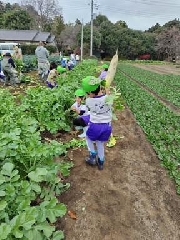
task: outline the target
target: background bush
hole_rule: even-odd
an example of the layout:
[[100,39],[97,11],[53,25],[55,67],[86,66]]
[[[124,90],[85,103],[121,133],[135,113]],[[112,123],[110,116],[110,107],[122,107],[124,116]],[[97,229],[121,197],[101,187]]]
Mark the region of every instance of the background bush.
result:
[[[37,45],[34,44],[30,45],[25,45],[25,44],[23,45],[22,43],[21,47],[23,56],[24,55],[33,55],[35,54],[35,50],[37,46]],[[55,53],[57,52],[57,48],[54,46],[50,45],[48,46],[48,45],[46,46],[47,50],[51,53],[49,54]]]

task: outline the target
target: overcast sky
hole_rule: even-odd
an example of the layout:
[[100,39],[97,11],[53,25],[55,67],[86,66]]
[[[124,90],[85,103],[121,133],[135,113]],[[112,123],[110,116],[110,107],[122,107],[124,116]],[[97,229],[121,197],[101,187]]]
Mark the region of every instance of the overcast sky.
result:
[[[122,20],[126,22],[129,28],[140,30],[145,30],[159,22],[161,26],[167,22],[176,18],[180,18],[180,0],[94,0],[94,13],[99,14],[99,13],[105,15],[113,22],[120,20]],[[60,4],[62,8],[62,12],[65,22],[74,22],[77,18],[84,21],[85,23],[90,21],[90,6],[91,0],[57,0]],[[17,2],[17,0],[12,0],[8,2]]]

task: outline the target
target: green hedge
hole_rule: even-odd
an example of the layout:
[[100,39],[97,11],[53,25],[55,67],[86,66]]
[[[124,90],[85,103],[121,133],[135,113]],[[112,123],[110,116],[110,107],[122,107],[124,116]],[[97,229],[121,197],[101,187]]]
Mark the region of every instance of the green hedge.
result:
[[[25,45],[25,44],[23,45],[22,43],[21,47],[23,56],[24,55],[34,55],[36,47],[38,46],[33,44],[31,45]],[[46,46],[47,50],[51,53],[49,54],[54,53],[58,52],[57,51],[57,48],[54,46],[49,45],[48,47],[48,45]]]

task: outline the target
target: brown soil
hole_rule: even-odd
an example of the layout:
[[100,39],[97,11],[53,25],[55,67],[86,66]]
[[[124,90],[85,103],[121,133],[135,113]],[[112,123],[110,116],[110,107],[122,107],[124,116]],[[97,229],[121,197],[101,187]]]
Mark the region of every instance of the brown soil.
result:
[[134,66],[147,70],[155,72],[161,74],[169,74],[180,75],[180,68],[178,68],[174,65],[173,64],[159,65],[142,64],[141,64],[135,64]]
[[175,185],[168,175],[166,170],[160,165],[160,161],[145,136],[141,129],[137,124],[130,110],[127,108],[118,114],[118,121],[114,122],[113,127],[113,131],[115,135],[119,134],[122,138],[118,140],[115,147],[106,149],[106,161],[104,171],[99,171],[96,167],[92,167],[85,164],[84,159],[88,152],[86,149],[76,149],[71,154],[74,162],[74,166],[68,179],[71,184],[71,188],[61,196],[60,200],[66,204],[69,211],[75,211],[78,220],[74,220],[67,214],[58,226],[65,231],[66,240],[162,240],[175,240],[180,239],[180,197],[176,194]]
[[32,71],[28,73],[25,73],[26,76],[31,76],[32,79],[31,82],[27,83],[16,84],[16,86],[10,86],[12,85],[6,86],[4,86],[4,83],[0,82],[0,88],[7,89],[9,90],[12,95],[17,96],[20,94],[25,94],[25,91],[28,89],[37,87],[39,85],[45,85],[39,78],[38,73],[37,75],[37,71]]

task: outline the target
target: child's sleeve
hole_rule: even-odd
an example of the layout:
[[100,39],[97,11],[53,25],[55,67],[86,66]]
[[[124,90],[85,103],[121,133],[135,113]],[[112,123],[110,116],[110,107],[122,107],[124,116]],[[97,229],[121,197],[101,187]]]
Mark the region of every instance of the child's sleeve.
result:
[[81,105],[80,112],[79,116],[80,115],[85,115],[83,114],[88,113],[88,109],[86,105]]
[[79,109],[85,112],[87,111],[87,106],[85,105],[81,105],[81,109]]
[[71,108],[75,108],[78,109],[77,102],[75,102],[71,107]]

